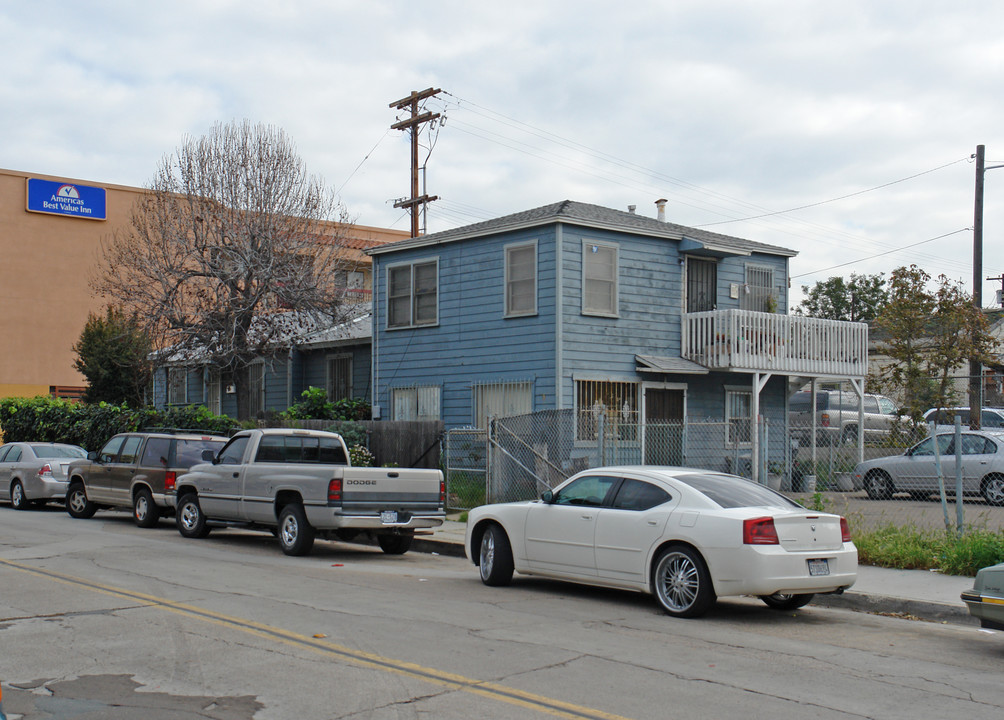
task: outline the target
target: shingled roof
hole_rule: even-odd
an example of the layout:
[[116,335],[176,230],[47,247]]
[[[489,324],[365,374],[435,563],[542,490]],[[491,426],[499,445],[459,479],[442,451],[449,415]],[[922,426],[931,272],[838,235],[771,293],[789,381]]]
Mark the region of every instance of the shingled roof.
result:
[[666,222],[650,217],[590,204],[566,200],[560,202],[449,230],[390,243],[365,251],[372,255],[453,242],[493,234],[561,222],[634,234],[692,242],[699,246],[719,248],[723,251],[741,254],[757,252],[793,257],[797,252],[789,249]]

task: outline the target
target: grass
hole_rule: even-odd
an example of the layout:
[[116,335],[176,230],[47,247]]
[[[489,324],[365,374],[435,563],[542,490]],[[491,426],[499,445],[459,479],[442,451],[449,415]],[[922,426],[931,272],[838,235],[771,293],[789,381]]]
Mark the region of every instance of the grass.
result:
[[858,549],[860,563],[902,569],[934,569],[950,575],[973,576],[981,568],[1004,561],[1004,532],[984,529],[970,529],[961,535],[943,531],[924,529],[909,525],[901,526],[888,525],[883,527],[852,533],[853,540]]

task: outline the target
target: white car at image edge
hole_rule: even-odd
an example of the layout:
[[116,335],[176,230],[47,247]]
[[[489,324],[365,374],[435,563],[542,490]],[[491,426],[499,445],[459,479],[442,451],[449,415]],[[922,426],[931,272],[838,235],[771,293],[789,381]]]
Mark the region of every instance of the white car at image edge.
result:
[[693,618],[706,613],[720,596],[758,595],[771,608],[789,610],[806,605],[816,593],[841,593],[857,580],[857,550],[851,540],[846,520],[837,515],[809,510],[768,488],[736,476],[694,468],[638,466],[593,468],[579,473],[534,501],[484,505],[469,512],[465,543],[467,557],[480,568],[481,581],[490,586],[507,586],[516,572],[588,584],[652,593],[668,615]]

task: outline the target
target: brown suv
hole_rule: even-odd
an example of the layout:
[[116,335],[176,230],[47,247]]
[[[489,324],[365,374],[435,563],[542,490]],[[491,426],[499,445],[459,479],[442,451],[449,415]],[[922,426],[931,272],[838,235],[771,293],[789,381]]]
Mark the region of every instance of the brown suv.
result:
[[197,431],[165,430],[153,432],[120,433],[112,437],[99,452],[89,452],[87,460],[72,461],[67,470],[69,481],[65,503],[67,511],[74,518],[90,518],[98,509],[127,508],[132,510],[135,523],[141,527],[154,527],[161,515],[173,509],[172,498],[177,477],[202,460],[203,450],[219,451],[228,439],[223,436],[201,434]]

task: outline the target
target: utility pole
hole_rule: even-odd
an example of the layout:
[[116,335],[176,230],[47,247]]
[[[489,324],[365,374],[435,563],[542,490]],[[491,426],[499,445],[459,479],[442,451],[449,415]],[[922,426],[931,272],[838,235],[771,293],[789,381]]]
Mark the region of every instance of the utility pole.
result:
[[419,180],[418,137],[420,126],[440,117],[440,113],[425,112],[419,115],[419,102],[440,93],[441,89],[429,88],[420,92],[414,91],[407,97],[389,104],[389,107],[401,110],[410,109],[410,118],[398,122],[392,125],[390,129],[410,130],[411,136],[411,198],[400,200],[394,203],[395,208],[404,207],[409,209],[411,216],[411,237],[419,237],[419,208],[439,198],[437,196],[419,195]]
[[[978,311],[982,311],[982,293],[983,271],[982,265],[983,247],[983,209],[985,162],[985,145],[978,145],[975,154],[976,166],[974,214],[973,257],[973,303]],[[970,429],[980,430],[982,409],[982,363],[976,359],[971,359],[969,371],[969,391]]]

